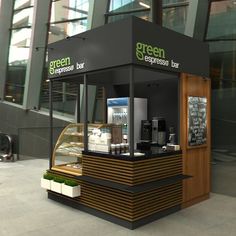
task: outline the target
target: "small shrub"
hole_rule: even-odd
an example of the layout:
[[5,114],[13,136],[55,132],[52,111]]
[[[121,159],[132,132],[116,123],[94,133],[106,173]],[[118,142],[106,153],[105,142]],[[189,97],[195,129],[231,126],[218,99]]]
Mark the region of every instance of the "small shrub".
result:
[[55,177],[54,180],[54,182],[60,183],[64,183],[65,181],[63,178],[59,177]]
[[54,178],[54,176],[50,174],[46,173],[43,175],[43,178],[49,180],[53,180]]
[[73,187],[78,186],[78,183],[76,181],[70,180],[66,180],[65,182],[65,186],[66,185]]

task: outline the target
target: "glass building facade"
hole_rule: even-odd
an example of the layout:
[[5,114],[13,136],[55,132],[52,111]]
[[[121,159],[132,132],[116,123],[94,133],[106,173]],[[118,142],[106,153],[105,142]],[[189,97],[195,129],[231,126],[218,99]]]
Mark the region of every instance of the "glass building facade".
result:
[[[56,1],[52,1],[51,8],[50,20],[48,34],[48,44],[67,38],[69,39],[72,36],[83,32],[87,30],[88,15],[89,7],[89,0],[58,0]],[[55,81],[53,92],[54,90],[53,98],[55,102],[54,109],[62,115],[72,115],[75,113],[75,109],[77,94],[77,86],[72,84],[64,83],[56,83]],[[49,103],[49,91],[47,77],[47,68],[45,68],[44,77],[42,83],[42,87],[40,101],[40,105],[41,109],[48,109]]]
[[10,30],[11,34],[11,38],[9,48],[9,55],[8,60],[7,75],[5,87],[5,97],[4,95],[5,100],[10,102],[15,103],[22,105],[23,101],[25,82],[26,71],[28,62],[31,39],[32,27],[34,4],[34,0],[15,0],[14,5],[12,22],[12,26]]
[[236,20],[236,1],[226,0],[228,1],[211,1],[209,19],[206,37],[206,41],[209,43],[210,49],[210,76],[212,80],[212,133],[213,137],[212,141],[213,151],[223,150],[232,154],[236,151],[235,139],[236,123],[236,110],[233,108],[236,106],[235,102],[236,94]]

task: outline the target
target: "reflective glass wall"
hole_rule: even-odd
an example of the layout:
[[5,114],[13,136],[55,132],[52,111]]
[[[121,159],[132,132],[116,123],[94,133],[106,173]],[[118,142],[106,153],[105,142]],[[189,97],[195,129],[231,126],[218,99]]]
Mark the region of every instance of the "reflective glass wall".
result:
[[14,7],[12,23],[11,34],[11,38],[9,50],[8,66],[7,73],[7,78],[5,88],[5,92],[4,99],[10,102],[22,105],[23,101],[24,91],[25,79],[27,64],[29,56],[29,50],[31,38],[31,29],[33,16],[33,12],[34,0],[15,0]]
[[108,23],[123,19],[131,15],[134,15],[145,20],[150,20],[150,14],[151,0],[111,0],[108,7],[109,11],[106,14],[106,22]]
[[[149,21],[151,20],[150,9],[152,5],[152,0],[111,0],[108,7],[109,10],[106,15],[106,22],[108,23],[122,19],[131,15],[134,15],[138,17]],[[181,33],[184,33],[187,18],[187,14],[189,3],[189,1],[185,0],[163,0],[163,26],[165,27]]]
[[211,3],[210,14],[207,36],[206,40],[209,42],[210,48],[210,76],[212,80],[212,134],[212,142],[213,150],[218,149],[227,150],[232,153],[236,152],[236,108],[236,44],[236,1],[229,0],[227,1],[219,1]]
[[189,1],[183,0],[163,0],[163,26],[170,29],[178,32],[183,34],[185,30],[185,26],[186,24]]
[[[48,44],[52,43],[83,32],[87,30],[87,20],[89,8],[89,0],[56,0],[52,1],[51,12],[51,16],[49,29],[48,40]],[[58,112],[63,116],[74,115],[75,111],[75,106],[77,94],[77,85],[66,83],[60,83],[54,82],[53,87],[54,110]],[[43,77],[40,103],[41,109],[48,109],[49,103],[49,91],[47,77],[47,68],[45,68],[44,79]]]
[[89,1],[87,0],[55,0],[57,1],[52,1],[51,12],[50,26],[49,31],[49,36],[48,43],[51,43],[79,33],[83,32],[88,29],[87,28],[87,19],[89,7]]

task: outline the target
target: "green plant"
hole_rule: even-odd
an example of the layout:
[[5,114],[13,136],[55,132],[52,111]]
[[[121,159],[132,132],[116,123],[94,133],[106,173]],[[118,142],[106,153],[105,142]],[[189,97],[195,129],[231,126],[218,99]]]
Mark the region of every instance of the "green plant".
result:
[[64,183],[65,181],[63,178],[59,177],[55,177],[54,180],[54,182],[60,183]]
[[73,187],[78,186],[78,183],[76,181],[70,180],[65,180],[65,185],[67,185]]
[[54,176],[48,173],[45,173],[43,176],[43,178],[49,180],[53,180],[54,178]]

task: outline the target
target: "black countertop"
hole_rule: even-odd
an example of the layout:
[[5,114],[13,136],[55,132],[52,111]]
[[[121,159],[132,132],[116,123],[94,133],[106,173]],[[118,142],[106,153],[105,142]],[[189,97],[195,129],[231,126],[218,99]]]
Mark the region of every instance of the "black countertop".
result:
[[131,157],[127,155],[121,155],[123,154],[116,155],[112,155],[114,154],[99,152],[85,151],[81,152],[85,155],[95,156],[100,157],[110,158],[122,160],[131,161],[136,161],[149,159],[161,157],[176,155],[182,154],[182,151],[165,151],[160,147],[152,147],[151,150],[147,151],[134,150],[136,151],[134,152],[139,152],[144,154],[145,155]]
[[152,190],[175,183],[181,181],[185,179],[191,178],[191,176],[185,175],[180,174],[180,175],[173,176],[155,181],[152,181],[147,183],[131,186],[126,185],[107,180],[105,180],[88,176],[77,176],[75,177],[76,179],[88,182],[99,185],[104,186],[111,188],[116,189],[127,192],[134,193],[138,193]]

